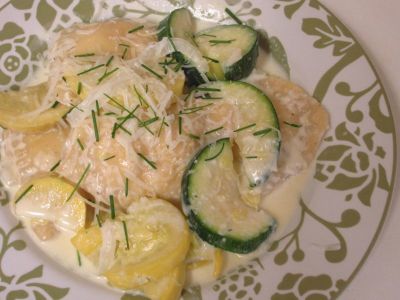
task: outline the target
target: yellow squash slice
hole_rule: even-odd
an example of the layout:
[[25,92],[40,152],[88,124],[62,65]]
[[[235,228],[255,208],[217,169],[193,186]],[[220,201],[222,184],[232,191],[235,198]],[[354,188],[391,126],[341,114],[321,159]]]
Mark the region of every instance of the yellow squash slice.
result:
[[60,104],[55,107],[36,114],[32,113],[40,107],[47,91],[47,84],[43,83],[36,86],[28,87],[20,91],[16,91],[0,92],[0,126],[9,129],[26,132],[39,131],[52,127],[54,125],[68,112],[69,108]]
[[44,220],[49,221],[54,224],[56,228],[77,231],[85,226],[86,214],[87,210],[84,198],[76,192],[70,197],[71,194],[74,190],[74,186],[60,178],[48,176],[34,179],[24,184],[16,194],[14,201],[15,214],[19,217],[26,219]]
[[[146,282],[156,280],[166,275],[184,261],[188,252],[190,243],[190,237],[188,228],[185,219],[179,210],[174,206],[168,202],[163,200],[149,200],[143,197],[141,200],[132,204],[128,209],[129,215],[124,215],[119,217],[116,236],[120,238],[116,252],[116,260],[113,266],[104,273],[110,284],[116,287],[124,289],[132,289]],[[129,243],[129,249],[127,243],[122,221],[126,224],[126,233]]]

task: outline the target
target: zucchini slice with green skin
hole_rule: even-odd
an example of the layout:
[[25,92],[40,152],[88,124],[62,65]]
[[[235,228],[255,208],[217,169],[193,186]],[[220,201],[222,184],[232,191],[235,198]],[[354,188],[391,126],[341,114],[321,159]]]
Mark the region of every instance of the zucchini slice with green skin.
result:
[[248,76],[255,66],[258,55],[258,35],[257,31],[250,27],[245,25],[234,24],[232,25],[221,25],[207,29],[198,33],[195,38],[196,43],[205,57],[209,57],[210,72],[209,76],[211,80],[238,80]]
[[[225,101],[234,106],[236,117],[232,120],[233,126],[233,139],[239,151],[240,159],[240,173],[242,177],[243,187],[248,189],[249,186],[253,188],[265,182],[268,178],[270,174],[276,167],[280,149],[280,132],[279,121],[274,106],[267,96],[260,90],[251,84],[239,81],[215,81],[198,87],[207,90],[214,90],[210,94],[210,96],[221,99],[217,101]],[[216,124],[215,128],[223,124]]]
[[188,219],[190,228],[197,233],[201,239],[216,247],[232,252],[244,254],[256,250],[270,235],[275,230],[276,224],[275,219],[262,209],[258,210],[246,205],[241,198],[237,182],[237,175],[234,168],[233,152],[229,138],[225,138],[208,145],[197,153],[189,165],[183,177],[182,186],[182,194],[183,210]]
[[[196,46],[194,41],[193,26],[193,18],[191,13],[188,9],[183,7],[175,10],[170,13],[167,17],[160,22],[158,29],[159,31],[157,36],[159,40],[166,37],[169,38],[178,38],[183,39],[189,42],[194,46]],[[194,67],[190,57],[184,56],[181,52],[177,51],[172,54],[176,61],[181,64],[187,80],[187,85],[190,87],[199,85],[205,83],[204,79],[200,72]]]

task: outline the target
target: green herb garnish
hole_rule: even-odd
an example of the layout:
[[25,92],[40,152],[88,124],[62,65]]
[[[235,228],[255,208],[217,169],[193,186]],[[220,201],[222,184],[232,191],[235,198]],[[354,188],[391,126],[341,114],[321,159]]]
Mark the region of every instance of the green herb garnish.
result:
[[104,159],[104,161],[107,161],[112,159],[116,157],[116,155],[111,155],[113,156],[110,156]]
[[213,37],[215,38],[218,36],[204,33],[198,36],[202,36]]
[[85,149],[83,144],[82,143],[79,138],[77,138],[77,142],[82,151]]
[[255,123],[248,125],[237,129],[232,132],[236,132],[236,133],[247,129],[252,127],[256,126],[256,123]]
[[140,25],[142,26],[138,26],[129,30],[128,33],[133,33],[144,28],[144,25]]
[[61,161],[60,159],[56,164],[54,164],[50,170],[50,172],[52,172],[60,165]]
[[[182,117],[179,115],[178,117],[178,131],[181,136],[182,133]],[[179,114],[181,114],[182,113],[180,110]]]
[[232,39],[228,40],[211,40],[207,41],[212,45],[210,46],[214,46],[220,44],[228,44],[233,42],[234,40],[235,42],[235,39]]
[[99,64],[99,65],[93,67],[85,70],[77,74],[79,76],[87,73],[102,67],[106,65],[102,64]]
[[98,79],[97,84],[100,84],[103,80],[111,75],[119,69],[117,66],[116,68],[115,68],[109,72],[106,72]]
[[301,128],[303,126],[301,124],[291,123],[284,121],[283,123],[289,126],[297,128]]
[[102,226],[102,224],[99,214],[96,214],[96,218],[98,226],[101,228]]
[[111,214],[111,218],[114,219],[115,219],[116,214],[115,212],[115,208],[114,197],[115,196],[111,195],[109,197],[110,208]]
[[254,136],[263,136],[269,133],[272,129],[270,128],[265,128],[267,129],[260,130],[253,133]]
[[194,89],[197,91],[213,92],[219,92],[222,90],[217,88],[202,87],[198,87]]
[[100,116],[100,108],[98,100],[95,101],[96,105],[96,110],[97,116]]
[[143,64],[140,65],[149,72],[153,74],[155,76],[161,80],[164,78],[159,74],[147,66]]
[[77,58],[82,57],[86,57],[95,56],[95,53],[86,53],[82,54],[75,55],[73,56]]
[[140,157],[154,169],[157,169],[156,164],[152,161],[147,158],[142,154],[141,153],[137,153],[139,157]]
[[125,179],[125,197],[129,196],[128,195],[129,187],[129,182],[127,176]]
[[256,159],[259,157],[257,156],[247,156],[244,158],[249,159]]
[[110,65],[114,58],[114,56],[111,56],[108,60],[105,65],[107,67]]
[[90,162],[87,167],[85,169],[83,173],[79,179],[76,185],[75,185],[73,190],[69,196],[66,201],[67,202],[72,198],[74,194],[78,189],[81,183],[88,172],[90,168]]
[[244,24],[243,23],[229,8],[225,8],[225,12],[236,22],[240,25]]
[[128,48],[125,48],[121,57],[121,59],[125,59],[126,53],[127,55]]
[[203,134],[207,135],[213,133],[222,129],[223,129],[223,126],[216,128],[208,131]]
[[210,161],[218,157],[222,152],[224,148],[225,144],[226,143],[223,143],[221,148],[216,155],[213,156],[209,158],[205,159],[205,161]]
[[145,127],[159,120],[159,117],[157,116],[155,117],[154,117],[145,121],[143,121],[139,123],[139,127]]
[[96,115],[94,110],[91,111],[92,117],[93,126],[95,135],[96,142],[99,142],[100,139],[99,134],[97,123]]
[[163,117],[161,123],[160,127],[158,131],[157,136],[160,137],[161,131],[165,122],[165,117]]
[[33,188],[33,184],[32,184],[26,188],[19,197],[15,200],[15,204],[17,204],[29,191]]
[[193,139],[195,140],[199,140],[201,138],[199,136],[189,133],[188,136]]
[[179,113],[182,115],[185,114],[189,114],[197,112],[202,110],[207,107],[211,105],[213,105],[213,103],[211,103],[201,106],[193,107],[185,109],[183,110],[185,111]]
[[81,258],[80,253],[77,249],[76,253],[77,251],[77,258],[79,267],[80,266],[82,266]]
[[82,90],[82,84],[79,80],[77,88],[77,94],[80,95]]
[[52,108],[56,108],[59,104],[60,103],[56,100],[51,107]]
[[122,222],[125,236],[126,248],[128,251],[130,248],[128,234],[126,222],[123,220]]
[[219,63],[219,60],[206,56],[201,56],[204,58],[214,63]]

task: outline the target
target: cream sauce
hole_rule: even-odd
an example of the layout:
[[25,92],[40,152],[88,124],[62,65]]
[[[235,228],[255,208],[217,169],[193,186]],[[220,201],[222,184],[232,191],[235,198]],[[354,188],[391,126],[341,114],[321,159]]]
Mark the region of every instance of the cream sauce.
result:
[[[257,256],[263,255],[271,241],[280,237],[288,230],[288,225],[297,211],[299,213],[299,199],[301,192],[306,184],[312,170],[311,168],[290,178],[262,201],[261,207],[267,210],[271,215],[275,217],[278,223],[278,229],[269,242],[264,244],[256,251],[247,255],[241,255],[225,252],[224,257],[223,273],[227,272]],[[77,252],[70,242],[70,240],[74,233],[70,231],[60,230],[54,238],[46,241],[41,241],[36,235],[31,228],[28,219],[22,218],[28,233],[34,242],[50,257],[68,269],[76,273],[102,285],[109,287],[104,277],[99,276],[97,267],[89,260],[82,255],[80,256],[81,264],[79,266]],[[213,274],[214,266],[212,262],[207,265],[187,272],[186,286],[198,284],[203,284],[214,280]],[[256,68],[269,74],[273,74],[287,79],[287,74],[271,55],[261,50]],[[47,80],[49,76],[49,72],[47,67],[44,63],[43,66],[36,74],[30,85],[37,84]],[[202,20],[197,23],[197,30],[205,28],[216,24],[208,24]],[[12,197],[17,187],[15,186],[7,186]],[[213,253],[213,247],[209,246],[206,251]],[[251,82],[251,78],[247,81]],[[4,177],[1,173],[0,177]]]

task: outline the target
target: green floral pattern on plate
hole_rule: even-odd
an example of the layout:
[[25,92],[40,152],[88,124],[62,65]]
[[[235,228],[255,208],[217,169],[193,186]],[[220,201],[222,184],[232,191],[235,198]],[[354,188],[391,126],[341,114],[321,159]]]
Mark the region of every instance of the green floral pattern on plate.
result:
[[[269,51],[291,78],[301,78],[302,72],[313,70],[313,79],[299,79],[318,101],[323,101],[332,115],[331,129],[324,140],[317,158],[312,192],[303,194],[298,222],[282,237],[271,244],[267,255],[235,270],[209,285],[189,289],[182,294],[184,300],[223,299],[335,299],[351,281],[369,255],[385,220],[393,189],[396,155],[393,118],[385,91],[371,63],[360,45],[350,32],[319,0],[285,0],[263,1],[229,0],[221,1],[199,0],[113,0],[105,1],[83,0],[10,0],[0,7],[0,86],[3,90],[20,88],[29,81],[47,50],[47,35],[78,22],[115,17],[160,19],[174,7],[189,6],[201,18],[214,21],[229,22],[227,16],[220,13],[227,6],[249,25],[260,29],[261,47]],[[121,294],[85,283],[66,273],[39,253],[23,232],[21,225],[9,216],[8,200],[4,190],[0,189],[1,218],[0,225],[1,248],[0,257],[0,299],[76,299],[85,291],[99,299],[145,299],[140,296]],[[302,46],[306,58],[309,51],[322,64],[323,70],[311,64],[301,66],[298,52]],[[18,252],[34,260],[31,267],[16,265]],[[286,35],[287,30],[304,39],[304,45],[296,45]],[[363,236],[363,242],[350,237]],[[361,72],[364,77],[356,79]],[[272,17],[278,25],[270,21]]]

